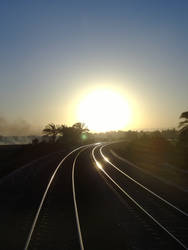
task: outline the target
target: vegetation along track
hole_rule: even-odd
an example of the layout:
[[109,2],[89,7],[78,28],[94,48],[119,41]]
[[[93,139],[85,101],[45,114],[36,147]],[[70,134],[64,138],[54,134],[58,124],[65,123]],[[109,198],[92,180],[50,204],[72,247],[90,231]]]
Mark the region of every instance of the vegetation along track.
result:
[[[188,249],[187,230],[188,220],[188,216],[187,212],[183,211],[147,188],[121,170],[110,161],[104,154],[102,150],[106,146],[96,146],[92,152],[93,158],[96,163],[97,167],[101,170],[102,175],[106,177],[114,188],[119,192],[122,193],[124,198],[128,198],[134,205],[137,209],[137,213],[140,211],[144,216],[149,218],[153,223],[158,226],[158,230],[166,234],[167,236],[166,244],[170,238],[174,241],[173,248],[170,249]],[[160,232],[159,235],[159,240],[163,240],[160,237]],[[101,147],[100,148],[97,154],[97,148]],[[100,156],[100,161],[96,159]]]

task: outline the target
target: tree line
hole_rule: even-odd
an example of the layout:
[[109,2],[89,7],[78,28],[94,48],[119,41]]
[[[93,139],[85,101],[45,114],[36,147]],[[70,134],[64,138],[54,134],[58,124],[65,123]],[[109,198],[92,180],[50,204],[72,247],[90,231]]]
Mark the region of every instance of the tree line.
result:
[[87,127],[84,123],[77,122],[73,126],[59,125],[55,125],[54,123],[50,123],[47,125],[45,127],[42,132],[44,134],[44,138],[48,139],[48,142],[53,143],[60,143],[77,144],[82,144],[82,143],[88,136],[89,129]]
[[[64,125],[57,125],[53,123],[46,125],[42,131],[43,135],[42,140],[43,142],[54,143],[61,143],[73,145],[77,144],[90,143],[98,141],[106,141],[123,140],[132,141],[139,138],[146,136],[153,137],[163,137],[170,141],[175,143],[179,143],[187,148],[188,144],[188,111],[181,113],[180,117],[181,121],[179,123],[179,130],[174,129],[170,129],[151,131],[134,131],[130,130],[128,131],[112,131],[100,133],[91,133],[87,127],[86,124],[79,122],[76,123],[71,126]],[[33,140],[33,144],[37,144],[39,142],[38,139]]]

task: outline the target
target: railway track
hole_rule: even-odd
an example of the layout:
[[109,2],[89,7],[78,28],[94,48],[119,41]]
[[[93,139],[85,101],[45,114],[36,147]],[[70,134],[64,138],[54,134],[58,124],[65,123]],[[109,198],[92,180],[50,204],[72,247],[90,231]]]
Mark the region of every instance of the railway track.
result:
[[31,249],[75,249],[86,249],[93,250],[98,249],[102,250],[126,249],[132,250],[141,249],[187,249],[187,213],[178,207],[166,200],[158,194],[153,192],[113,164],[103,151],[104,146],[95,144],[77,148],[64,157],[53,173],[50,179],[37,210],[25,245],[24,250]]
[[107,249],[111,250],[116,249],[131,249],[127,247],[127,240],[124,239],[124,232],[117,225],[116,216],[111,217],[112,213],[119,208],[116,197],[113,197],[107,186],[99,176],[99,174],[95,167],[92,163],[90,158],[89,147],[82,147],[67,155],[61,162],[53,174],[48,184],[38,208],[25,245],[24,249],[57,249],[73,250],[80,249],[88,249],[92,250],[101,249]]
[[[142,218],[144,217],[150,220],[152,225],[150,230],[157,234],[158,241],[163,241],[166,243],[159,249],[165,249],[166,246],[169,249],[188,249],[188,213],[179,208],[168,201],[162,197],[155,193],[124,172],[112,163],[103,152],[104,146],[96,146],[92,151],[92,155],[95,162],[102,175],[108,180],[109,185],[113,186],[113,187],[124,199],[128,199],[134,208],[136,214],[141,214]],[[151,243],[151,249],[155,249],[154,248]]]
[[[74,174],[75,170],[76,162],[80,153],[92,146],[88,145],[77,148],[65,156],[56,168],[51,177],[45,190],[37,210],[31,227],[25,244],[24,250],[33,249],[79,249],[84,250],[84,246],[82,236],[79,219],[78,208],[76,198],[75,183],[75,178]],[[67,230],[63,230],[64,234],[63,236],[62,233],[60,222],[62,222],[63,226]],[[70,169],[70,163],[73,166]],[[70,195],[72,192],[72,196]]]

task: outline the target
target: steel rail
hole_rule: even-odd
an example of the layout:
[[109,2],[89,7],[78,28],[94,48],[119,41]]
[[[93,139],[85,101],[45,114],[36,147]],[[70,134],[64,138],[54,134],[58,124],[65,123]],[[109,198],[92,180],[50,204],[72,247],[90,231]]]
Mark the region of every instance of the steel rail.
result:
[[111,162],[109,160],[104,154],[102,151],[102,149],[107,145],[103,145],[105,146],[100,147],[100,153],[104,160],[107,162],[114,168],[126,177],[144,189],[162,201],[176,210],[182,214],[187,217],[188,215],[188,213],[182,210],[174,205],[170,202],[160,196],[143,185],[139,182],[134,179],[127,174],[121,170]]
[[84,249],[83,239],[81,231],[79,215],[78,210],[77,202],[76,198],[75,183],[75,168],[76,162],[80,154],[88,148],[89,146],[88,147],[81,150],[76,156],[73,163],[72,170],[72,189],[73,195],[74,207],[76,219],[78,234],[79,238],[80,248],[81,250],[85,250]]
[[[85,146],[81,146],[73,150],[64,157],[58,165],[54,171],[50,179],[43,195],[41,201],[39,205],[36,213],[30,230],[24,247],[24,250],[28,250],[29,245],[35,228],[39,215],[43,205],[48,192],[51,185],[57,172],[63,163],[70,155],[79,150],[85,147],[87,147],[90,145],[83,145]],[[93,145],[92,143],[91,145]]]
[[120,191],[124,194],[142,211],[152,220],[162,229],[172,238],[185,249],[188,249],[188,247],[183,243],[174,235],[170,232],[169,233],[168,229],[159,222],[148,212],[133,198],[115,181],[113,179],[102,167],[102,166],[97,160],[94,153],[95,153],[96,148],[99,147],[98,145],[94,147],[92,151],[92,156],[97,166],[111,181]]

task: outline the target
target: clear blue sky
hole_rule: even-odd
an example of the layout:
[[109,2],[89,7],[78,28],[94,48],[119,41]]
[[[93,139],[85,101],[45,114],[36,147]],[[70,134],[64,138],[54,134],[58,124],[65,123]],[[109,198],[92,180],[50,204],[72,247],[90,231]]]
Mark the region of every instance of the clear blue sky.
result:
[[[7,124],[19,123],[22,119],[36,128],[41,128],[49,122],[70,124],[76,122],[73,103],[85,89],[101,83],[119,86],[126,94],[135,107],[134,114],[136,122],[131,128],[138,129],[165,128],[177,126],[180,113],[188,109],[188,0],[132,0],[128,1],[124,0],[77,1],[37,0],[26,1],[2,0],[0,5],[0,118]],[[32,133],[31,129],[25,133]]]

